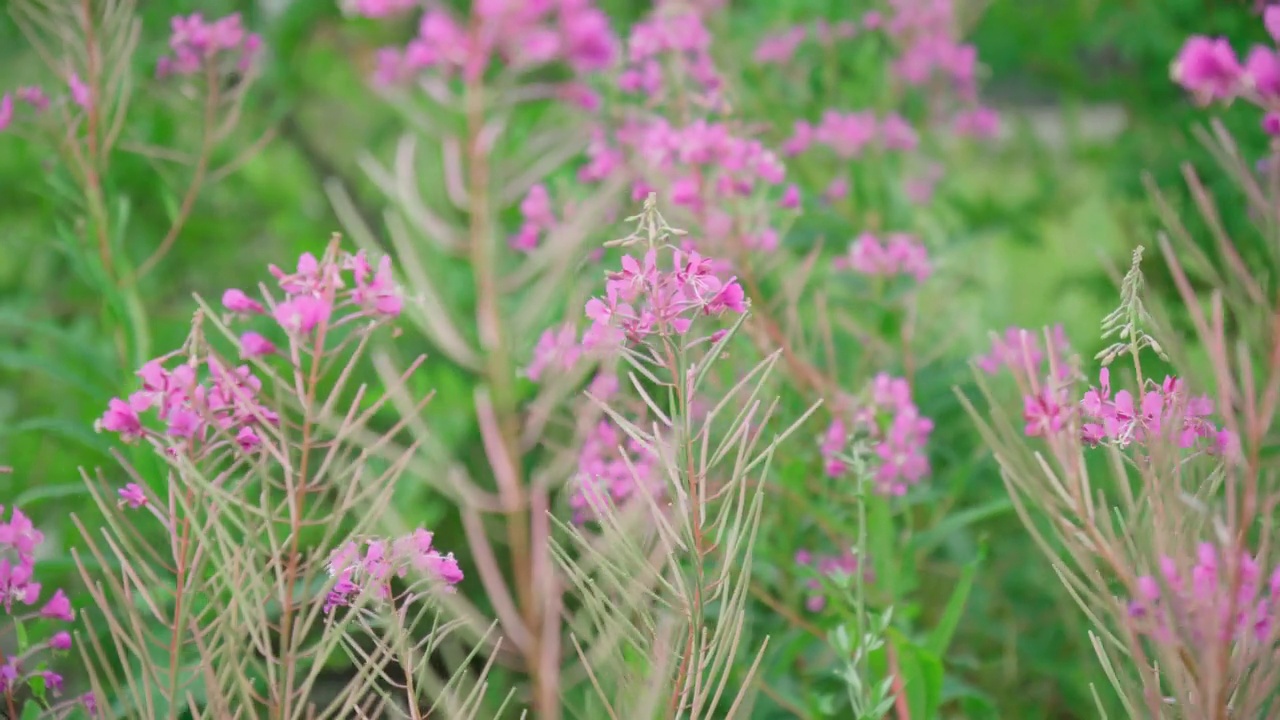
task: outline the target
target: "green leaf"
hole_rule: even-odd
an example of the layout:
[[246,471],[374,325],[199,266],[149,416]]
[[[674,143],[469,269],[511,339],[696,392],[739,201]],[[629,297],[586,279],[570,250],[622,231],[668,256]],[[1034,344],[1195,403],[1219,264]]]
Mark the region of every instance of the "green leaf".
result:
[[912,643],[908,638],[895,628],[888,628],[887,635],[897,655],[899,673],[903,683],[903,689],[912,717],[927,720],[936,716],[941,700],[944,674],[942,664],[936,655]]
[[1003,495],[988,502],[950,515],[932,527],[914,535],[911,541],[912,548],[916,553],[927,554],[937,546],[956,533],[971,525],[1011,512],[1014,506],[1009,496]]
[[[42,709],[38,703],[31,701],[29,701],[24,704],[22,712],[20,716],[21,720],[39,720],[42,714]],[[43,678],[41,678],[41,682],[43,683]]]
[[25,652],[29,646],[29,639],[23,623],[19,620],[15,618],[13,623],[18,644],[19,653]]
[[27,433],[38,433],[57,436],[104,454],[111,446],[106,438],[95,433],[84,423],[72,421],[64,418],[45,417],[43,418],[32,418],[0,428],[0,438]]
[[19,495],[13,502],[14,506],[25,508],[44,500],[74,497],[87,494],[87,487],[81,482],[38,486]]
[[[39,674],[33,674],[28,680],[28,685],[34,698],[42,705],[47,703],[47,685],[44,676]],[[27,707],[35,703],[28,703],[24,708],[24,717],[27,712]]]
[[964,566],[960,579],[953,590],[937,626],[931,632],[924,646],[929,652],[938,657],[944,657],[962,616],[970,593],[973,587],[978,567],[985,560],[986,550],[984,544],[979,551],[978,556]]
[[895,603],[899,596],[899,564],[902,555],[895,549],[894,523],[888,500],[878,495],[868,495],[862,500],[867,503],[868,538],[868,549],[875,573],[877,586],[883,589],[890,597],[889,604]]

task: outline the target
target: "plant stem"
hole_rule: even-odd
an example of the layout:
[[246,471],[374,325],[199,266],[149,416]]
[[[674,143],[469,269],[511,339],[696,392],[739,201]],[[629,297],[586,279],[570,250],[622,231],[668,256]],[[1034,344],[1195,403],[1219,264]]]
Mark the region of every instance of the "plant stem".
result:
[[534,714],[542,720],[559,720],[560,710],[557,683],[549,682],[544,673],[558,673],[558,667],[546,667],[541,658],[544,637],[543,606],[535,585],[530,538],[529,510],[521,462],[519,403],[514,383],[515,372],[502,321],[495,235],[490,225],[493,210],[491,206],[489,148],[484,146],[485,109],[486,95],[483,83],[478,79],[468,81],[465,90],[467,179],[468,183],[469,247],[477,297],[476,318],[480,346],[485,355],[483,377],[491,391],[494,411],[507,457],[511,459],[510,471],[517,476],[504,493],[507,535],[510,548],[517,601],[530,639],[524,653],[525,665],[533,691]]

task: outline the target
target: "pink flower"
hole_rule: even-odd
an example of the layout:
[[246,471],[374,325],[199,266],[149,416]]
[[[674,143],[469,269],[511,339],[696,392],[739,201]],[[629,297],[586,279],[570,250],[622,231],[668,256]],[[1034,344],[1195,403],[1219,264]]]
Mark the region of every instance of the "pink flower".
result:
[[896,233],[888,235],[887,242],[883,242],[873,234],[863,232],[851,243],[847,256],[839,261],[838,267],[846,267],[862,274],[876,276],[893,276],[902,274],[912,276],[919,282],[927,278],[932,272],[927,250],[915,237],[902,233]]
[[86,110],[90,108],[92,102],[91,91],[89,87],[81,81],[77,74],[73,73],[68,77],[68,85],[72,100],[77,105]]
[[1239,88],[1239,82],[1244,71],[1229,43],[1224,39],[1196,35],[1187,40],[1174,63],[1172,72],[1174,80],[1203,101],[1227,100],[1235,96]]
[[534,185],[520,204],[520,211],[526,222],[544,230],[553,227],[556,221],[551,205],[550,197],[544,185],[539,183]]
[[14,117],[14,104],[13,97],[7,93],[0,97],[0,131],[3,131],[11,125]]
[[403,303],[393,277],[390,257],[385,255],[379,260],[378,268],[372,280],[367,279],[370,269],[361,252],[357,254],[354,274],[355,288],[351,295],[353,301],[360,305],[372,308],[374,312],[385,316],[394,317],[400,314]]
[[328,593],[322,609],[326,615],[338,607],[349,605],[352,599],[361,592],[370,591],[376,599],[386,600],[391,597],[391,581],[393,577],[406,577],[411,570],[426,573],[433,582],[443,583],[445,592],[463,579],[463,574],[452,553],[443,555],[432,547],[433,533],[420,529],[393,541],[375,540],[365,541],[365,554],[361,557],[359,544],[352,542],[345,543],[330,554],[328,566],[330,575],[336,579]]
[[72,645],[72,639],[70,633],[66,631],[59,631],[52,636],[48,642],[49,647],[54,650],[63,651],[69,650]]
[[247,296],[242,290],[232,288],[225,291],[222,300],[224,307],[233,312],[247,314],[253,313],[260,314],[265,312],[263,306],[258,302]]
[[557,330],[548,329],[543,333],[534,349],[534,358],[525,370],[525,375],[534,382],[540,381],[546,369],[555,366],[565,371],[571,370],[581,356],[582,348],[577,342],[577,336],[574,326],[570,323],[565,323]]
[[113,397],[108,404],[108,409],[96,424],[96,428],[99,432],[103,430],[120,434],[124,442],[131,442],[142,437],[144,433],[139,413],[151,408],[151,401],[145,396],[141,394],[135,394],[130,397],[128,402]]
[[138,509],[147,503],[147,499],[143,490],[137,483],[130,483],[118,490],[118,494],[122,502],[126,504],[133,509]]
[[569,65],[577,72],[584,73],[607,69],[613,64],[619,54],[618,41],[610,27],[608,18],[601,10],[589,6],[584,2],[575,2],[571,5],[576,9],[569,10],[570,4],[566,2],[562,7],[561,31],[564,37],[564,51]]
[[419,0],[354,0],[350,5],[351,10],[355,13],[364,17],[373,18],[381,18],[409,11],[417,6]]
[[62,620],[68,622],[74,620],[74,613],[69,600],[62,589],[57,589],[54,594],[39,611],[40,616],[46,618]]
[[804,26],[795,26],[781,33],[767,36],[759,43],[754,52],[753,57],[757,64],[784,64],[790,61],[799,47],[803,42],[807,34]]
[[779,202],[779,206],[784,209],[795,209],[800,207],[801,201],[800,192],[797,185],[791,184],[786,189]]
[[246,359],[262,357],[267,355],[277,353],[277,348],[270,341],[258,333],[249,331],[242,334],[240,338],[241,357]]
[[645,448],[627,437],[611,421],[601,420],[584,442],[579,455],[577,473],[574,479],[570,505],[574,512],[574,521],[580,523],[596,518],[608,508],[610,502],[621,507],[639,492],[646,492],[658,497],[666,490],[657,468],[657,458]]
[[1280,99],[1280,58],[1275,50],[1259,46],[1254,46],[1248,55],[1244,67],[1244,72],[1242,76],[1264,100],[1269,101]]
[[919,145],[919,137],[914,128],[903,118],[895,113],[885,117],[881,122],[879,129],[881,141],[886,149],[906,151],[913,151]]
[[1001,121],[999,114],[993,109],[985,107],[979,107],[957,113],[953,119],[952,129],[957,135],[983,139],[988,139],[997,137],[1000,131]]
[[846,198],[850,190],[850,185],[847,178],[842,175],[832,180],[823,192],[823,199],[830,203],[836,203]]
[[288,332],[304,334],[311,332],[316,326],[328,322],[332,309],[331,304],[324,299],[308,295],[298,295],[277,305],[273,313],[277,322]]

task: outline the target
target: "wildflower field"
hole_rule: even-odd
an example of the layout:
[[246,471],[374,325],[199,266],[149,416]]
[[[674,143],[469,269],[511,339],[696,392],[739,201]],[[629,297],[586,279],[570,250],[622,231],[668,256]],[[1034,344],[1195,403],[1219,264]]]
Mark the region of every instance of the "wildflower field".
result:
[[1041,718],[1280,718],[1280,108],[1280,3],[1240,0],[3,0],[0,42],[0,718],[607,720]]

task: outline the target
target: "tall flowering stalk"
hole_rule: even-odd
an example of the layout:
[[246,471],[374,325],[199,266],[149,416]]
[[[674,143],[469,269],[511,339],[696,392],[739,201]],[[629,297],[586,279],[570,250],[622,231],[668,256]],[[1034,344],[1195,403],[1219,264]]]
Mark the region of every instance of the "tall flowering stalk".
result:
[[[564,195],[562,171],[585,149],[587,138],[580,118],[600,105],[592,79],[615,64],[620,50],[608,18],[592,1],[526,2],[475,2],[461,15],[444,3],[343,3],[350,13],[378,18],[413,12],[418,34],[405,46],[381,49],[371,83],[421,132],[404,136],[390,164],[365,157],[363,165],[392,205],[386,230],[401,259],[411,299],[405,312],[411,327],[472,379],[472,409],[484,443],[485,461],[477,466],[464,454],[442,445],[430,422],[414,421],[410,427],[430,454],[413,470],[459,508],[484,595],[499,620],[501,645],[488,641],[483,651],[528,679],[531,710],[546,720],[562,717],[561,694],[567,681],[562,670],[565,579],[557,572],[548,548],[554,492],[572,472],[581,440],[571,439],[561,453],[544,449],[563,442],[558,411],[574,404],[584,409],[570,433],[584,439],[600,421],[601,413],[575,399],[602,359],[582,352],[573,336],[580,316],[567,314],[585,288],[579,272],[591,234],[615,208],[621,183],[615,180],[570,204]],[[375,229],[363,228],[343,188],[330,187],[335,206],[357,240],[370,249],[376,246]],[[456,267],[475,303],[468,309],[445,305],[441,289],[447,267]],[[451,599],[459,617],[480,638],[488,625],[477,601],[460,593]],[[440,196],[429,196],[418,183],[424,167],[439,178]],[[537,117],[528,136],[512,138],[513,118]],[[382,523],[403,533],[410,523],[399,513],[389,513]],[[385,377],[394,377],[397,361],[390,356],[378,364]]]
[[[245,29],[238,13],[210,20],[198,14],[172,18],[168,53],[157,60],[155,78],[138,78],[133,71],[142,30],[134,1],[44,3],[25,0],[14,3],[11,13],[44,63],[50,76],[45,83],[33,82],[17,87],[0,87],[0,143],[13,134],[48,150],[57,162],[54,181],[69,202],[63,210],[74,220],[58,235],[80,273],[107,297],[105,322],[112,331],[121,365],[127,366],[149,355],[149,331],[139,285],[176,246],[203,190],[236,171],[270,139],[269,132],[244,142],[244,149],[229,158],[217,157],[238,138],[244,104],[257,77],[263,48],[261,37]],[[154,163],[162,183],[184,189],[173,201],[175,208],[170,224],[148,245],[138,248],[136,222],[129,212],[134,201],[117,188],[111,173],[127,155],[141,156]],[[129,121],[131,106],[149,97],[171,101],[174,113],[191,117],[193,132],[180,138],[173,147],[159,147],[149,138],[132,137]]]
[[[778,357],[773,355],[739,379],[733,387],[701,402],[719,359],[732,348],[748,308],[737,280],[717,273],[711,260],[672,244],[679,233],[666,224],[651,195],[637,221],[637,231],[611,245],[637,249],[623,257],[620,270],[608,272],[604,295],[590,299],[585,312],[592,322],[583,339],[590,348],[610,347],[622,355],[627,378],[648,408],[648,421],[640,424],[603,401],[600,406],[648,460],[650,468],[628,460],[630,492],[593,495],[594,521],[589,525],[559,524],[566,537],[557,541],[557,559],[578,592],[585,609],[571,626],[573,646],[608,717],[745,717],[764,646],[745,670],[735,662],[744,638],[753,548],[764,502],[763,483],[776,447],[810,414],[768,439],[764,433],[776,403],[762,396]],[[744,315],[729,327],[706,327],[707,320]]]
[[[438,677],[427,661],[446,631],[433,632],[424,622],[441,594],[464,576],[455,559],[433,547],[431,533],[421,529],[393,539],[370,535],[405,466],[405,458],[381,463],[354,442],[393,395],[403,395],[407,374],[374,401],[367,387],[351,384],[372,338],[401,312],[402,300],[386,257],[374,264],[364,253],[342,253],[336,238],[320,257],[305,253],[292,271],[270,266],[276,289],[225,291],[221,309],[202,304],[184,347],[142,365],[134,393],[111,400],[97,427],[145,450],[133,464],[120,457],[126,483],[115,473],[85,474],[90,490],[107,520],[99,533],[75,518],[88,553],[72,552],[102,617],[85,618],[89,631],[104,621],[110,641],[82,649],[97,698],[110,698],[113,717],[231,717],[246,711],[268,718],[346,717],[396,706],[415,719],[437,704],[463,716],[473,712],[461,674]],[[317,685],[322,668],[346,654],[362,671],[326,697]],[[391,685],[384,668],[393,663],[403,671],[403,680]],[[404,419],[379,431],[394,439],[409,420]],[[155,527],[166,540],[158,546],[146,541]]]
[[[77,615],[63,589],[50,589],[41,582],[36,566],[36,553],[45,536],[19,508],[10,509],[8,520],[0,519],[0,600],[5,620],[6,647],[13,649],[0,662],[0,709],[10,717],[32,716],[34,708],[40,717],[61,718],[73,716],[81,709],[92,717],[97,713],[97,701],[95,695],[69,696],[64,692],[65,657],[73,646],[72,634],[66,630],[51,630],[52,623],[71,623]],[[12,469],[0,467],[0,473],[8,474]]]
[[[1122,303],[1103,323],[1104,335],[1116,340],[1098,354],[1097,383],[1084,379],[1060,341],[1046,333],[1045,340],[1056,351],[1045,355],[1031,332],[1012,333],[982,365],[996,371],[996,354],[1012,369],[1025,396],[1022,428],[999,408],[998,393],[983,385],[991,406],[986,412],[970,409],[1000,462],[1003,476],[1023,520],[1094,627],[1090,638],[1126,712],[1146,717],[1210,719],[1265,716],[1280,683],[1272,670],[1277,660],[1276,592],[1280,591],[1272,524],[1274,463],[1263,451],[1272,442],[1280,382],[1274,305],[1265,280],[1243,263],[1233,242],[1217,227],[1218,210],[1193,171],[1186,173],[1196,208],[1215,233],[1224,268],[1196,262],[1214,286],[1207,304],[1197,296],[1180,255],[1202,258],[1191,236],[1162,193],[1154,195],[1168,232],[1159,241],[1175,285],[1198,334],[1199,349],[1156,339],[1172,309],[1147,308],[1138,252],[1121,288]],[[1205,136],[1255,213],[1274,220],[1274,185],[1263,185],[1219,126],[1216,137]],[[1149,369],[1156,358],[1166,359],[1188,376],[1161,378]],[[1125,359],[1133,372],[1120,374],[1113,363]],[[1239,328],[1228,335],[1228,317]],[[1196,383],[1212,394],[1193,392]]]

